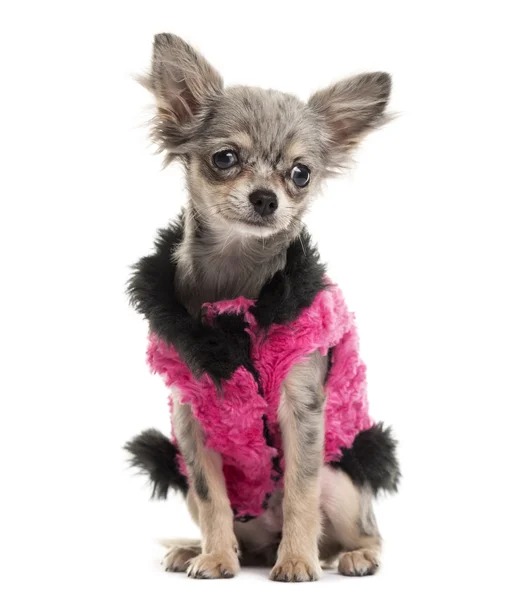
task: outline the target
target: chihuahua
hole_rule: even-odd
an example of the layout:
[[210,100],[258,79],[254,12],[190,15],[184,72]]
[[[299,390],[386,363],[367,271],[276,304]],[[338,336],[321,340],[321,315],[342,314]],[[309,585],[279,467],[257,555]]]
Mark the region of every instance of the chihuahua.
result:
[[[148,429],[126,444],[132,463],[150,476],[154,496],[165,498],[169,488],[184,493],[190,514],[201,530],[201,541],[171,541],[164,562],[165,570],[183,572],[194,578],[232,578],[243,563],[272,567],[270,578],[279,581],[311,581],[319,578],[322,566],[338,560],[338,572],[351,576],[372,575],[380,565],[381,540],[371,502],[379,490],[396,491],[400,473],[390,430],[367,420],[362,365],[343,373],[339,337],[333,342],[307,344],[310,335],[321,336],[332,320],[323,318],[339,301],[321,263],[302,220],[323,182],[346,166],[354,148],[364,136],[384,123],[392,81],[387,73],[377,72],[350,77],[312,95],[306,103],[287,93],[244,86],[224,87],[220,74],[191,46],[174,34],[155,35],[151,70],[141,81],[157,101],[151,136],[168,163],[179,160],[185,167],[189,199],[179,220],[159,233],[154,253],[138,261],[128,286],[132,304],[150,323],[150,365],[163,375],[170,389],[174,440]],[[336,428],[351,433],[351,443],[330,453],[330,423],[334,421],[329,379],[334,371],[342,383],[351,381],[352,411],[338,411]],[[348,361],[358,360],[348,318],[343,320]],[[286,359],[290,347],[302,351],[299,359]]]

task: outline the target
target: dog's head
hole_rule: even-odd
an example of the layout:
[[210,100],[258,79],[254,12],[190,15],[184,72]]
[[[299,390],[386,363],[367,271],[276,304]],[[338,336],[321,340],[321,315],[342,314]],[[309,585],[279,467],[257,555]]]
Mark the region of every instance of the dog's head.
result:
[[183,40],[171,34],[160,34],[155,37],[151,73],[141,81],[156,97],[157,113],[153,128],[153,136],[160,149],[165,152],[167,162],[177,158],[186,165],[191,199],[198,214],[207,221],[224,223],[242,232],[258,236],[267,236],[286,229],[295,229],[321,182],[329,175],[345,165],[354,146],[370,131],[382,123],[391,88],[390,76],[385,73],[367,73],[343,80],[314,94],[306,104],[290,94],[250,87],[224,87],[219,73],[199,54]]

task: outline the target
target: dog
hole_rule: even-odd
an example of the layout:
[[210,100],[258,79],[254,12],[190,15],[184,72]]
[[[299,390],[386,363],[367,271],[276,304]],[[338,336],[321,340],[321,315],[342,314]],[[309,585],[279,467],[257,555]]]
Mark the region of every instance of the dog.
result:
[[153,253],[135,264],[128,290],[132,304],[148,321],[150,329],[149,364],[164,377],[171,393],[173,441],[154,430],[146,430],[126,444],[132,463],[151,478],[154,497],[165,498],[170,488],[184,493],[190,514],[201,530],[202,541],[171,541],[163,567],[197,578],[227,578],[237,574],[241,564],[271,566],[270,578],[281,582],[318,580],[322,566],[336,561],[343,576],[373,575],[380,565],[381,540],[372,506],[373,497],[382,490],[396,492],[400,474],[391,430],[368,419],[364,366],[358,355],[358,339],[351,314],[347,312],[339,290],[328,278],[302,219],[325,179],[345,168],[355,147],[369,133],[386,122],[391,80],[387,73],[368,73],[348,78],[316,93],[305,103],[287,93],[250,87],[224,87],[221,76],[196,50],[174,34],[155,35],[151,71],[140,80],[156,99],[156,115],[152,123],[152,137],[168,164],[177,160],[185,166],[189,199],[179,220],[160,232]]

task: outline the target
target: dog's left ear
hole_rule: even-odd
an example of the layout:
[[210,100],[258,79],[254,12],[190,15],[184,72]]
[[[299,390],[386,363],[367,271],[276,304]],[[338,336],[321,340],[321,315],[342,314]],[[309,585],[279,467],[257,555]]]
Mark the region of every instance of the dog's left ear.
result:
[[391,78],[388,73],[380,72],[374,72],[355,76],[341,81],[329,87],[317,92],[310,98],[308,105],[323,121],[327,129],[327,136],[333,155],[333,161],[340,164],[344,162],[344,157],[366,134],[386,121],[385,111],[391,91]]

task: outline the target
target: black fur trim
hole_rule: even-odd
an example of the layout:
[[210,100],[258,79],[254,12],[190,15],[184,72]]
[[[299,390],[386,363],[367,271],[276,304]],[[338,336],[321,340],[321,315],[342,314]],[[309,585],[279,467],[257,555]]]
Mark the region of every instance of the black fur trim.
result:
[[328,350],[327,357],[327,365],[326,372],[324,380],[324,384],[326,384],[329,378],[333,364],[333,357],[334,347],[330,347]]
[[312,243],[309,233],[304,229],[298,238],[291,243],[287,251],[286,264],[284,268],[276,273],[263,287],[255,304],[250,310],[261,326],[267,328],[274,323],[280,324],[293,321],[298,317],[302,309],[309,307],[312,303],[318,292],[325,288],[325,266],[321,263],[317,248]]
[[[262,394],[260,379],[251,360],[251,341],[246,330],[247,324],[241,315],[231,314],[220,314],[210,326],[201,319],[194,319],[178,299],[175,286],[176,265],[174,261],[174,249],[183,241],[183,219],[158,232],[154,253],[139,260],[134,266],[127,290],[132,306],[148,320],[150,329],[164,341],[174,346],[196,377],[208,373],[219,388],[220,381],[229,379],[239,366],[243,366],[253,375]],[[325,287],[324,278],[325,270],[319,259],[318,251],[312,244],[309,234],[303,229],[301,237],[292,242],[287,251],[286,266],[271,278],[263,287],[256,303],[251,310],[260,325],[266,328],[273,323],[285,323],[295,320],[303,308],[310,306],[318,292]]]
[[188,482],[186,476],[181,473],[178,466],[177,459],[179,452],[175,445],[165,436],[157,430],[149,429],[136,436],[125,444],[124,449],[131,455],[129,459],[130,464],[144,474],[148,476],[152,485],[151,499],[166,499],[169,488],[180,491],[186,496],[188,489]]
[[360,432],[356,437],[351,448],[342,448],[342,455],[339,461],[331,462],[331,466],[342,470],[349,475],[354,483],[359,486],[369,485],[375,495],[381,490],[389,492],[396,492],[400,478],[400,470],[396,454],[397,441],[392,437],[391,428],[384,428],[383,423],[377,423],[369,429]]
[[255,376],[255,370],[250,357],[250,339],[245,329],[247,325],[241,315],[223,314],[215,319],[215,326],[211,326],[191,316],[183,305],[178,301],[175,286],[175,273],[176,265],[173,260],[173,250],[183,239],[183,228],[180,221],[158,232],[154,253],[139,260],[134,267],[127,289],[132,306],[147,319],[151,330],[167,343],[173,345],[196,376],[208,373],[218,386],[221,380],[228,380],[238,367],[242,365]]

